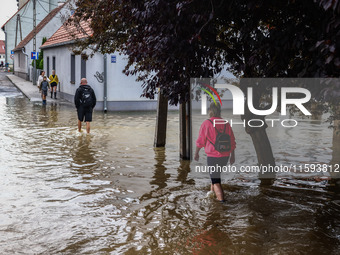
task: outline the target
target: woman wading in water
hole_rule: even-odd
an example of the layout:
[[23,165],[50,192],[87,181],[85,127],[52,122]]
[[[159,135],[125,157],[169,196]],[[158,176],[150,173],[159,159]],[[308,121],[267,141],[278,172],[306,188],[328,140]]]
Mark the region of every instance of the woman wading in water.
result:
[[199,153],[200,149],[204,147],[205,151],[207,155],[207,165],[214,168],[215,171],[209,172],[212,184],[211,185],[211,191],[215,192],[216,197],[219,201],[224,202],[224,196],[222,187],[221,182],[221,172],[217,170],[222,168],[227,165],[229,158],[232,165],[235,161],[235,150],[236,146],[235,139],[232,129],[229,123],[224,123],[226,122],[218,120],[222,120],[221,115],[221,107],[219,103],[210,103],[209,112],[210,119],[205,120],[202,124],[199,131],[199,135],[196,144],[196,149],[194,158],[197,162],[199,159]]

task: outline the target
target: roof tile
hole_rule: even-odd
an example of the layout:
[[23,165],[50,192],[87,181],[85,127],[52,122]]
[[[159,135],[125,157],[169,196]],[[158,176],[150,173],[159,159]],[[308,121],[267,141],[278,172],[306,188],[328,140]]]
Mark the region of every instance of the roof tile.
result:
[[80,39],[85,38],[92,35],[92,30],[90,27],[90,22],[86,21],[81,21],[80,23],[80,27],[82,31],[75,26],[73,25],[68,25],[66,21],[40,48],[44,48],[56,46],[62,44],[72,43],[75,39]]

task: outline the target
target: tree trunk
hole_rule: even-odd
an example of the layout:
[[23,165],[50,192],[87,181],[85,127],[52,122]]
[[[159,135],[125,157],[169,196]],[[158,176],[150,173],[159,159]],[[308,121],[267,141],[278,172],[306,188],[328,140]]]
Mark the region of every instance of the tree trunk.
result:
[[166,137],[167,121],[168,105],[168,101],[166,97],[165,98],[162,92],[160,91],[158,95],[157,117],[156,121],[156,125],[154,143],[154,147],[164,147],[166,143]]
[[311,112],[312,114],[311,119],[313,120],[317,120],[321,121],[322,119],[323,110],[322,109],[322,105],[320,103],[316,102],[312,102],[311,105]]
[[[272,150],[270,142],[266,132],[265,128],[256,128],[250,133],[255,149],[257,155],[258,163],[259,166],[270,166],[275,167],[275,161]],[[272,184],[275,177],[275,173],[271,171],[270,171],[263,173],[259,173],[259,177],[261,180],[261,184],[263,185]]]
[[[245,115],[242,116],[242,119],[246,121],[246,132],[251,136],[255,149],[257,156],[259,166],[270,166],[275,167],[275,161],[271,147],[269,139],[266,132],[267,125],[265,122],[265,116],[258,116],[251,113],[248,106],[246,97],[245,104]],[[257,82],[258,86],[254,84],[254,80],[248,79],[241,79],[240,87],[244,94],[247,95],[247,87],[253,87],[253,105],[256,109],[260,109],[261,95],[265,94],[266,86],[261,85],[261,78]],[[252,63],[250,59],[252,52],[247,49],[244,53],[245,61],[244,78],[249,78],[264,77],[258,70],[255,70],[249,65],[246,63]],[[275,173],[271,173],[261,174],[260,172],[259,177],[261,181],[261,185],[271,185],[275,178]],[[261,119],[266,124],[262,127],[249,127],[247,123],[251,119]]]
[[[258,116],[254,114],[250,111],[246,102],[245,103],[245,115],[242,116],[242,119],[246,121],[246,126],[245,131],[251,136],[257,156],[258,162],[258,166],[260,167],[264,166],[268,168],[275,167],[275,161],[272,150],[270,142],[266,132],[267,125],[265,121],[265,116]],[[261,185],[271,185],[275,178],[275,174],[272,170],[264,173],[260,172],[259,174],[259,178],[261,181]],[[253,90],[253,104],[256,109],[260,108],[261,95],[262,95],[261,87],[257,87],[257,88]],[[247,122],[252,119],[259,119],[263,121],[264,125],[261,127],[250,127]],[[247,87],[251,85],[248,80],[245,83],[241,84],[245,93]],[[261,124],[256,124],[253,120],[252,125],[259,125]]]
[[[330,163],[333,167],[333,171],[335,169],[334,166],[336,164],[340,164],[340,120],[335,120],[334,123],[333,134],[333,138],[332,145],[333,143],[332,150],[333,150],[332,155],[332,159]],[[330,174],[332,179],[331,183],[334,185],[337,185],[335,186],[340,187],[340,173],[338,172],[331,172]],[[337,170],[340,171],[340,169]]]
[[192,148],[191,140],[192,142],[191,131],[191,102],[190,100],[186,102],[181,104],[180,105],[179,119],[180,121],[180,157],[181,159],[190,160],[191,158],[192,152]]

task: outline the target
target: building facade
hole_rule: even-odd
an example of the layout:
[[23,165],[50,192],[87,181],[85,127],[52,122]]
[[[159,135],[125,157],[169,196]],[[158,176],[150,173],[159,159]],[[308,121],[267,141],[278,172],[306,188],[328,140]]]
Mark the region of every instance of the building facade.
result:
[[[17,47],[13,49],[14,53],[14,73],[18,76],[27,80],[32,80],[32,69],[33,69],[31,56],[31,52],[33,52],[33,45],[34,31],[31,31],[17,46]],[[36,48],[38,52],[41,45],[44,37],[48,39],[58,30],[63,23],[63,19],[66,15],[70,15],[70,11],[65,3],[53,10],[37,25],[36,30]]]
[[4,66],[5,64],[5,41],[1,40],[0,41],[0,66]]
[[[2,25],[1,29],[5,32],[6,49],[5,58],[11,67],[13,64],[13,60],[14,56],[11,52],[33,29],[33,0],[26,1],[28,2],[23,1],[19,2],[19,6],[18,10],[6,23]],[[36,24],[38,25],[49,13],[51,11],[56,8],[61,1],[65,3],[65,0],[36,0]]]
[[75,91],[79,87],[81,78],[87,78],[88,84],[92,86],[96,94],[97,100],[96,110],[100,110],[104,109],[104,91],[105,87],[104,80],[105,75],[104,70],[104,62],[106,62],[107,90],[107,111],[114,111],[155,110],[157,106],[157,101],[139,97],[142,93],[141,83],[136,81],[136,76],[127,76],[121,72],[127,63],[127,61],[125,57],[117,53],[104,56],[104,55],[97,53],[92,57],[85,60],[82,55],[74,55],[70,48],[71,45],[55,45],[48,47],[43,47],[44,53],[44,69],[48,74],[54,69],[59,78],[60,84],[59,89],[60,97],[72,102],[74,97]]

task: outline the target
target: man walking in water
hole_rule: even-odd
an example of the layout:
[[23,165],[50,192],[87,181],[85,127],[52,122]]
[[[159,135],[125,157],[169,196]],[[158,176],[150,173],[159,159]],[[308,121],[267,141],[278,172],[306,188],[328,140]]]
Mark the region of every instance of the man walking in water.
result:
[[78,117],[78,131],[81,132],[82,124],[83,121],[87,122],[86,123],[86,129],[87,133],[90,133],[90,123],[92,120],[92,115],[94,106],[95,108],[96,102],[96,97],[94,91],[91,87],[91,86],[87,84],[87,79],[82,77],[80,85],[76,91],[74,99],[75,105],[77,109]]

